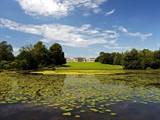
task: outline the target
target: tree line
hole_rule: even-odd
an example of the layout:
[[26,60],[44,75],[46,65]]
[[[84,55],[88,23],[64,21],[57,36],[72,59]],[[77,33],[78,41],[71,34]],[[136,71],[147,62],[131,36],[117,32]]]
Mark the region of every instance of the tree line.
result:
[[15,57],[13,53],[13,49],[12,45],[9,44],[5,41],[1,41],[3,42],[0,42],[0,69],[4,69],[6,70],[10,69],[15,70],[32,70],[34,69],[47,67],[48,68],[54,68],[55,65],[61,65],[66,63],[66,61],[64,53],[60,44],[56,43],[50,46],[48,50],[45,45],[40,41],[35,44],[36,45],[31,45],[25,46],[21,48],[18,55],[16,56]]
[[152,50],[146,49],[140,50],[132,49],[132,50],[121,53],[117,52],[109,53],[101,52],[99,56],[97,57],[95,61],[104,64],[119,65],[123,65],[124,69],[139,69],[144,70],[148,68],[157,69],[159,69],[160,67],[160,50],[150,51]]

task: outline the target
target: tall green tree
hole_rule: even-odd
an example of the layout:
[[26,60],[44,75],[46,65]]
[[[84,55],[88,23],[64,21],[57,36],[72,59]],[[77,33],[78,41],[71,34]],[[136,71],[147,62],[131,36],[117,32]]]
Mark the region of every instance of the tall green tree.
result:
[[19,69],[28,70],[37,69],[38,67],[38,63],[34,57],[33,52],[32,53],[33,47],[32,46],[28,46],[26,47],[22,47],[20,51],[20,53],[17,57],[17,61],[19,64]]
[[133,49],[130,51],[125,53],[124,60],[123,59],[123,64],[125,69],[144,69],[143,60],[140,55],[138,50],[134,49]]
[[99,62],[103,63],[104,64],[113,64],[113,55],[110,53],[105,53],[101,52],[100,55]]
[[50,47],[50,59],[53,64],[57,65],[61,65],[66,63],[66,59],[65,58],[64,53],[60,44],[56,43],[54,44]]
[[145,49],[139,52],[139,53],[141,57],[144,68],[145,69],[149,67],[151,67],[151,63],[154,61],[154,57],[152,56],[154,56],[152,51],[148,50],[149,49]]
[[0,42],[0,61],[13,61],[14,59],[13,50],[12,46],[5,41],[1,41],[3,42]]
[[160,50],[156,50],[158,51],[154,51],[153,55],[154,57],[153,56],[154,61],[152,61],[150,67],[151,65],[151,68],[155,69],[159,69],[160,67]]
[[158,60],[160,60],[160,50],[158,50],[154,52],[154,58]]
[[114,57],[113,58],[113,65],[122,65],[123,61],[123,54],[121,53],[115,53]]
[[98,62],[102,63],[103,64],[108,64],[121,65],[122,63],[123,55],[120,53],[112,52],[114,53],[107,53],[101,52],[99,56],[97,57],[95,61]]
[[49,51],[48,50],[43,43],[44,42],[38,41],[40,42],[37,42],[34,46],[32,50],[33,55],[39,66],[42,67],[46,66],[50,63],[48,63],[49,59],[48,61],[49,57]]

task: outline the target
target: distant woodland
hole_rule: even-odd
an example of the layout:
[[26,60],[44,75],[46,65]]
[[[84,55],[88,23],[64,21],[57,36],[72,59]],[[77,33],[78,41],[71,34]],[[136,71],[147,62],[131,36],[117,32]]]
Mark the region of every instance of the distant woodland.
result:
[[56,43],[52,45],[51,45],[49,49],[47,49],[45,45],[41,42],[36,43],[35,45],[31,45],[27,46],[21,48],[18,55],[14,57],[12,45],[9,44],[5,41],[1,41],[3,42],[0,42],[0,69],[6,69],[4,70],[10,69],[15,70],[13,69],[20,70],[34,70],[34,69],[47,67],[48,68],[54,68],[55,65],[61,65],[66,63],[66,60],[64,56],[64,53],[60,44]]
[[132,49],[132,50],[124,52],[125,53],[115,53],[117,52],[109,53],[101,52],[99,56],[98,58],[97,56],[96,62],[99,62],[103,64],[121,65],[123,65],[124,69],[140,69],[144,70],[148,68],[155,69],[159,69],[160,67],[160,50],[152,51],[148,49],[140,50]]
[[[2,41],[1,43],[0,41],[0,69],[9,70],[9,69],[14,70],[34,70],[39,68],[43,68],[54,69],[54,66],[60,66],[66,63],[66,59],[61,45],[57,43],[56,43],[52,45],[48,48],[40,41],[33,45],[26,46],[21,48],[18,55],[14,57],[12,45],[8,44],[6,41]],[[158,50],[152,51],[148,49],[140,50],[132,49],[132,50],[120,53],[119,52],[115,52],[111,53],[101,52],[99,56],[96,58],[95,62],[99,62],[103,64],[120,65],[121,65],[126,69],[144,70],[149,68],[154,69],[159,69],[160,67],[160,50]]]

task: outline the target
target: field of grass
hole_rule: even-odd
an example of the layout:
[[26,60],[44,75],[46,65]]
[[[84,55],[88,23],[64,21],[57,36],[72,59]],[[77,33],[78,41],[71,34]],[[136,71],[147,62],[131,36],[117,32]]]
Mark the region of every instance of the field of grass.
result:
[[90,62],[70,62],[61,67],[57,67],[56,70],[52,71],[54,70],[49,70],[39,71],[35,73],[48,74],[87,74],[85,75],[89,74],[87,75],[94,74],[108,74],[123,73],[124,71],[122,67],[123,66],[116,65],[112,65],[104,64],[93,62],[94,63]]
[[117,65],[113,65],[103,64],[96,62],[70,62],[66,64],[65,63],[64,67],[57,68],[57,70],[121,70],[122,68],[122,66]]

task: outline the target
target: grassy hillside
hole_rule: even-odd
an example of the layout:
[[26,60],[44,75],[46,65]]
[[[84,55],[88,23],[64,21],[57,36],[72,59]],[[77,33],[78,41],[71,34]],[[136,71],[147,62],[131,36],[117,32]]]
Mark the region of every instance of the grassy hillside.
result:
[[91,63],[93,62],[70,62],[64,65],[66,66],[58,68],[56,69],[60,70],[66,69],[73,70],[115,70],[122,69],[122,66],[117,65],[113,65],[103,64],[95,62]]

